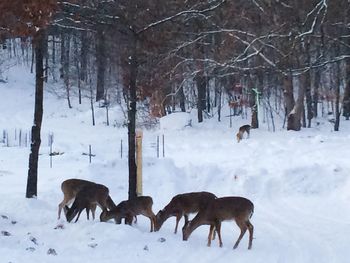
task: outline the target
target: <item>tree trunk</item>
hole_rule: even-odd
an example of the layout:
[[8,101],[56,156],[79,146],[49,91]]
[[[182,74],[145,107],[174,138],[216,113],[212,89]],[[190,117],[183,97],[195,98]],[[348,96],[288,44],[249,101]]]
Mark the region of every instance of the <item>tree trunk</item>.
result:
[[340,80],[340,76],[341,72],[339,62],[336,62],[335,67],[336,67],[335,78],[335,99],[336,97],[335,106],[335,118],[336,116],[334,127],[334,131],[339,131],[340,117]]
[[315,74],[314,80],[313,99],[312,97],[313,103],[313,112],[315,119],[318,115],[318,102],[319,98],[320,80],[321,76],[320,74],[320,70],[318,69],[316,69],[314,74]]
[[137,36],[134,36],[133,43],[131,50],[132,54],[129,58],[130,71],[129,82],[129,97],[128,120],[128,147],[129,145],[128,154],[129,176],[129,190],[128,195],[129,201],[137,196],[137,176],[136,153],[136,144],[135,140],[136,132],[136,108],[137,92],[137,88],[136,84],[138,71],[137,52]]
[[31,132],[31,151],[29,157],[29,165],[27,183],[26,194],[26,198],[35,198],[37,195],[37,188],[38,166],[39,151],[41,142],[41,129],[43,113],[43,97],[44,75],[43,62],[44,56],[44,41],[45,33],[41,30],[39,30],[34,38],[35,58],[36,60],[35,95],[34,124],[33,124]]
[[211,110],[210,99],[210,88],[209,81],[209,77],[206,77],[206,99],[207,111],[209,114]]
[[186,112],[185,103],[185,97],[183,87],[182,85],[179,91],[179,98],[180,108],[182,112]]
[[287,130],[292,130],[299,131],[301,128],[301,120],[303,112],[304,106],[304,100],[307,82],[306,76],[307,72],[306,74],[302,74],[300,75],[299,88],[298,98],[292,110],[289,114],[288,117],[287,126]]
[[97,34],[97,50],[96,54],[97,64],[97,84],[96,97],[96,101],[98,101],[104,99],[105,87],[105,78],[106,64],[105,43],[105,33],[100,29]]
[[198,121],[199,123],[203,122],[203,111],[205,110],[206,98],[205,100],[206,94],[206,77],[202,74],[204,73],[198,73],[196,77],[196,81],[198,94],[197,104],[198,116]]
[[285,105],[285,113],[287,117],[292,110],[295,104],[294,96],[293,91],[293,86],[292,75],[290,74],[283,76],[284,99]]
[[346,62],[345,82],[345,87],[343,101],[343,116],[347,119],[345,120],[349,120],[350,116],[350,59],[347,59]]
[[68,105],[69,108],[73,108],[72,107],[70,99],[70,56],[70,42],[71,38],[70,34],[64,34],[65,41],[64,59],[63,66],[64,82],[66,90],[66,93]]
[[251,109],[251,127],[254,129],[259,127],[258,117],[258,113],[257,96],[256,92],[252,89],[255,89],[257,92],[257,89],[254,84],[255,83],[257,83],[256,77],[250,76],[248,78],[248,87],[250,91],[250,104],[249,102]]
[[307,123],[307,127],[310,128],[311,126],[311,121],[314,115],[313,112],[313,108],[311,92],[311,87],[310,72],[306,72],[305,74],[306,94],[306,106],[307,112],[306,117],[308,122]]

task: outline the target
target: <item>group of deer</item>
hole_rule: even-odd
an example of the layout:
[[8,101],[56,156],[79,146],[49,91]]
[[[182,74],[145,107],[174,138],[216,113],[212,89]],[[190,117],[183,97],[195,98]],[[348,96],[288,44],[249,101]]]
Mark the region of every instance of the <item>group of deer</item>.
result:
[[[247,230],[249,233],[249,242],[248,249],[252,249],[253,227],[249,220],[253,214],[254,210],[254,204],[249,200],[242,197],[227,197],[217,198],[214,194],[207,192],[195,192],[175,195],[169,203],[155,215],[152,210],[153,201],[151,197],[147,196],[143,196],[137,197],[131,200],[123,201],[116,206],[109,195],[109,190],[106,186],[85,180],[77,179],[68,179],[62,183],[61,188],[64,195],[63,201],[59,204],[58,219],[63,208],[68,222],[71,222],[77,214],[76,223],[82,211],[86,209],[88,220],[90,209],[94,220],[95,212],[97,204],[102,210],[100,219],[103,223],[113,218],[118,225],[124,219],[126,224],[132,224],[137,215],[143,215],[149,218],[151,223],[151,232],[158,231],[166,220],[172,216],[176,216],[175,234],[177,233],[178,225],[181,218],[184,217],[185,223],[182,229],[183,236],[183,240],[187,240],[193,231],[201,225],[210,225],[207,245],[211,246],[211,240],[215,238],[215,231],[218,235],[220,248],[223,245],[221,237],[221,221],[234,220],[240,229],[241,232],[233,248],[236,248]],[[190,222],[188,216],[192,213],[198,213]],[[74,200],[70,208],[67,206]]]

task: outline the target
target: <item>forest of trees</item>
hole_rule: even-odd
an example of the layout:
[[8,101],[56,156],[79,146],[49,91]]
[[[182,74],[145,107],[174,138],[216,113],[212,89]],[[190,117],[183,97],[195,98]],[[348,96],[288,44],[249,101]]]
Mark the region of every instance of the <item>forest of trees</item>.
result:
[[[220,122],[223,103],[235,108],[234,114],[241,114],[240,108],[251,108],[251,124],[254,129],[259,127],[258,110],[260,105],[274,126],[273,116],[277,114],[285,118],[285,129],[298,131],[303,127],[312,127],[314,118],[321,115],[332,115],[334,123],[334,130],[339,130],[340,116],[350,119],[350,4],[348,0],[238,0],[234,1],[222,0],[166,0],[68,0],[64,1],[50,0],[14,0],[10,1],[0,0],[0,45],[11,54],[16,54],[36,67],[36,112],[32,135],[32,152],[38,151],[40,144],[40,130],[42,114],[42,99],[43,81],[61,83],[67,102],[67,107],[73,107],[70,97],[79,96],[79,103],[92,103],[99,100],[101,106],[108,108],[112,104],[122,104],[127,106],[127,121],[129,136],[129,173],[136,178],[135,155],[135,133],[138,110],[146,111],[149,118],[157,118],[175,111],[186,111],[193,108],[198,109],[198,122],[202,122],[205,117],[216,117]],[[129,189],[130,198],[137,189]]]

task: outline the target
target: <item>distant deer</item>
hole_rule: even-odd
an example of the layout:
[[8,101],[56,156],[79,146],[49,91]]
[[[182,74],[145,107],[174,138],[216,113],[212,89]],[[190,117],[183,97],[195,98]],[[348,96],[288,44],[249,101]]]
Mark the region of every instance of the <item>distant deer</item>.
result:
[[236,135],[237,140],[239,143],[241,139],[242,141],[244,133],[246,132],[247,133],[247,137],[248,139],[250,135],[250,131],[251,127],[250,125],[244,125],[240,127],[238,133]]
[[185,225],[189,221],[187,216],[191,213],[196,213],[200,210],[205,208],[209,202],[216,198],[214,194],[207,192],[190,192],[192,193],[179,194],[173,197],[171,201],[161,210],[157,213],[156,218],[155,231],[158,231],[167,219],[172,216],[176,216],[175,234],[177,233],[178,223],[183,215],[185,219]]
[[143,215],[149,218],[151,223],[151,227],[150,232],[154,232],[155,216],[152,210],[153,201],[150,196],[140,196],[133,199],[120,202],[116,207],[109,211],[105,210],[101,213],[100,218],[101,222],[105,222],[113,218],[117,224],[120,224],[122,219],[125,218],[125,223],[131,225],[134,217],[135,219],[137,215]]
[[[64,195],[63,201],[59,204],[58,215],[58,219],[60,219],[60,215],[63,208],[73,202],[73,201],[76,197],[77,194],[82,188],[87,187],[94,187],[95,183],[90,181],[79,179],[69,179],[62,182],[61,187],[62,191]],[[115,205],[113,201],[110,196],[108,196],[107,201],[107,208],[112,209]],[[92,204],[92,205],[89,210],[93,211],[92,212],[92,213],[94,219],[95,215],[96,204]],[[87,214],[87,218],[89,219],[89,214]]]
[[210,246],[211,244],[211,239],[214,229],[215,228],[219,238],[219,244],[221,248],[223,244],[221,237],[221,222],[227,220],[234,220],[238,226],[240,228],[241,232],[233,248],[235,249],[239,244],[247,229],[248,229],[249,233],[249,242],[248,249],[251,249],[252,246],[253,232],[254,227],[249,220],[253,214],[254,210],[254,206],[252,202],[246,198],[240,197],[225,197],[221,198],[214,199],[205,209],[200,210],[193,220],[187,223],[182,229],[183,233],[183,240],[187,240],[193,231],[197,228],[202,225],[210,225],[207,245]]

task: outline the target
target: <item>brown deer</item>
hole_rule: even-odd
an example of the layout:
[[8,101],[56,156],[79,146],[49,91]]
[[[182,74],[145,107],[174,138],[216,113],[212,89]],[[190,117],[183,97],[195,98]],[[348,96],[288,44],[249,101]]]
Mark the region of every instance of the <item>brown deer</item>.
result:
[[247,139],[248,137],[249,139],[251,126],[249,125],[244,125],[240,127],[238,133],[236,135],[237,140],[239,143],[241,139],[242,141],[243,137],[243,135],[246,131],[247,135]]
[[[90,181],[79,179],[68,179],[64,181],[63,181],[61,185],[61,188],[64,195],[64,197],[62,201],[59,205],[58,212],[58,219],[60,219],[60,215],[62,210],[66,205],[70,205],[76,197],[77,194],[82,188],[87,187],[92,187],[96,184],[95,183]],[[110,196],[108,196],[107,203],[107,207],[111,209],[116,206]],[[93,203],[91,209],[92,213],[94,219],[95,214],[94,214],[96,207]],[[89,219],[89,214],[87,214],[87,218]]]
[[131,225],[134,217],[136,219],[136,215],[143,215],[149,218],[151,223],[151,227],[150,232],[154,232],[155,219],[155,215],[152,210],[153,201],[150,196],[140,196],[133,199],[120,202],[116,207],[109,211],[105,210],[101,213],[100,218],[101,222],[105,222],[113,218],[116,224],[120,224],[122,219],[125,218],[125,223]]
[[209,202],[216,198],[214,194],[207,192],[192,192],[190,193],[179,194],[173,197],[171,201],[161,210],[157,213],[156,218],[155,231],[158,231],[167,219],[172,216],[176,216],[175,234],[177,233],[178,223],[183,215],[185,219],[185,225],[189,221],[187,216],[191,213],[195,213],[202,209],[203,209],[207,206]]
[[248,229],[249,233],[249,242],[248,249],[251,249],[252,245],[253,233],[253,226],[249,220],[253,214],[254,210],[254,206],[252,202],[246,198],[240,197],[224,197],[222,198],[218,198],[214,200],[208,205],[206,209],[200,210],[193,220],[187,223],[182,229],[183,233],[183,240],[187,240],[193,231],[197,228],[202,225],[210,225],[207,245],[210,246],[211,244],[211,238],[213,234],[214,228],[218,234],[220,248],[223,245],[221,237],[221,222],[227,220],[234,220],[238,226],[240,228],[241,232],[233,248],[235,249],[239,244],[247,229]]
[[68,222],[71,222],[74,217],[78,214],[77,218],[76,218],[75,222],[77,222],[79,218],[82,211],[86,209],[88,216],[89,214],[89,210],[93,211],[92,212],[93,218],[94,220],[96,205],[98,205],[103,211],[107,210],[108,204],[109,193],[109,189],[105,186],[101,184],[96,184],[88,185],[84,187],[78,192],[74,201],[71,207],[65,206],[66,217]]

